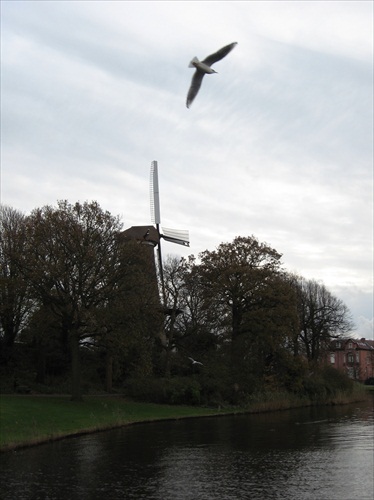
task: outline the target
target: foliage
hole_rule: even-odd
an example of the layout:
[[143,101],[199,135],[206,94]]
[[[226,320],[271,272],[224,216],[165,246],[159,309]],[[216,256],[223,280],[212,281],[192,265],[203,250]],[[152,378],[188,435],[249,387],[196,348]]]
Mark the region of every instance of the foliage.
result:
[[284,352],[282,357],[278,360],[277,380],[276,389],[286,390],[287,392],[301,395],[304,389],[304,381],[308,373],[308,364],[304,357],[292,355],[290,352]]
[[341,393],[350,394],[352,393],[354,386],[354,382],[345,374],[329,366],[323,366],[307,376],[304,380],[303,385],[303,393],[311,400],[317,402],[327,401]]
[[[156,285],[153,255],[149,253],[149,248],[134,242],[126,242],[120,246],[120,264],[122,268],[122,276],[106,304],[96,310],[96,319],[97,333],[91,340],[92,344],[100,349],[102,354],[111,358],[111,362],[115,363],[116,373],[111,374],[119,384],[127,376],[147,376],[153,372],[152,357],[155,338],[161,327],[163,318]],[[110,385],[107,379],[107,387],[110,392]]]
[[[167,258],[164,267],[164,303],[160,302],[153,247],[123,238],[119,219],[102,210],[96,202],[71,204],[61,200],[56,207],[47,206],[34,210],[28,218],[6,207],[2,211],[1,239],[0,314],[0,342],[8,347],[7,370],[18,374],[22,383],[29,373],[29,387],[49,391],[54,379],[64,388],[70,371],[72,375],[72,398],[80,400],[83,392],[105,389],[109,393],[123,388],[134,397],[160,402],[200,404],[217,406],[246,404],[259,394],[289,393],[324,399],[338,390],[349,391],[349,387],[330,375],[330,381],[320,367],[331,339],[348,331],[352,326],[347,307],[320,283],[287,273],[282,267],[280,254],[266,243],[261,243],[253,236],[235,238],[232,242],[222,243],[213,251],[203,251],[197,260],[192,254],[187,259]],[[14,350],[17,343],[25,348]],[[200,363],[192,365],[191,358]]]
[[221,342],[229,345],[231,371],[231,384],[239,388],[237,393],[250,393],[255,385],[261,382],[264,375],[271,369],[278,352],[284,349],[293,316],[292,291],[282,276],[280,254],[266,244],[260,243],[253,237],[236,237],[232,243],[221,244],[216,251],[210,252],[206,251],[201,254],[200,281],[203,292],[203,307],[209,311],[208,317],[220,322]]
[[145,378],[131,379],[127,380],[125,387],[125,392],[127,396],[144,401],[162,404],[182,404],[199,405],[201,402],[201,387],[198,381],[189,377],[175,377],[173,378]]
[[17,265],[20,256],[24,254],[26,245],[25,232],[25,219],[22,213],[10,207],[4,206],[0,206],[0,358],[1,364],[7,364],[12,357],[13,353],[13,347],[17,337],[24,327],[34,307],[34,302],[31,296],[29,282],[24,278]]

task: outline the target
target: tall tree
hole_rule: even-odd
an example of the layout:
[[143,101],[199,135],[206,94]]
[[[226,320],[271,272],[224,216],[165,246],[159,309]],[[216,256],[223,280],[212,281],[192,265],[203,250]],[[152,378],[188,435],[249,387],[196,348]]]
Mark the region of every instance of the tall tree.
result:
[[226,327],[227,340],[230,346],[230,360],[233,382],[237,385],[237,380],[243,380],[245,373],[260,374],[264,367],[264,361],[272,352],[271,346],[276,346],[275,337],[284,331],[283,321],[286,299],[288,295],[289,289],[285,287],[281,272],[281,255],[266,244],[260,242],[253,237],[236,237],[232,243],[224,243],[219,246],[216,251],[206,251],[200,254],[201,262],[200,270],[204,293],[205,304],[211,311],[211,316],[215,315],[220,317],[221,324]]
[[164,277],[165,313],[164,331],[165,337],[163,344],[164,355],[164,365],[163,370],[166,377],[170,376],[170,370],[171,354],[177,343],[177,336],[181,333],[178,327],[178,316],[183,313],[181,301],[181,295],[184,284],[183,279],[183,273],[180,259],[169,255],[165,262],[163,267],[164,269],[163,273]]
[[27,220],[27,256],[21,263],[25,276],[33,288],[34,292],[42,304],[50,309],[59,319],[62,328],[69,340],[71,355],[72,381],[72,400],[78,400],[82,398],[80,379],[80,343],[86,338],[90,338],[95,334],[93,316],[98,308],[108,303],[122,278],[123,269],[120,264],[120,253],[117,236],[121,226],[119,220],[108,212],[104,212],[97,202],[70,204],[66,201],[59,201],[57,207],[47,206],[34,210]]
[[120,253],[121,279],[116,286],[111,298],[104,306],[97,310],[96,318],[96,326],[99,333],[95,339],[95,345],[105,353],[106,361],[106,388],[109,393],[112,387],[113,371],[113,362],[122,365],[126,374],[150,375],[152,371],[152,348],[163,318],[158,292],[154,266],[153,251],[150,258],[149,247],[134,241],[123,241],[120,237]]
[[10,207],[4,205],[0,207],[0,355],[2,363],[7,363],[11,356],[14,343],[18,335],[27,322],[28,318],[32,311],[34,303],[30,294],[30,288],[27,281],[22,274],[17,264],[21,256],[24,254],[26,242],[25,237],[25,216],[20,212]]
[[353,329],[353,324],[350,312],[344,302],[332,295],[324,285],[314,280],[308,280],[298,276],[294,280],[294,286],[296,287],[299,322],[299,344],[308,361],[312,363],[320,361],[328,349],[332,339],[338,337],[347,333]]
[[204,297],[200,266],[193,255],[185,259],[181,259],[179,266],[183,284],[179,291],[180,299],[180,303],[183,309],[183,314],[178,317],[178,328],[182,335],[183,347],[189,354],[198,359],[207,357],[208,352],[211,354],[217,347],[219,343],[219,334],[222,328],[217,309],[212,316],[210,309],[204,306]]

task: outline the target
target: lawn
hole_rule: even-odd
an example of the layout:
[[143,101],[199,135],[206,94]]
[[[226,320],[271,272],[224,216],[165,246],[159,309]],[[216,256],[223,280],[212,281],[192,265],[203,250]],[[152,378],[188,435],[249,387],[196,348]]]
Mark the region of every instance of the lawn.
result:
[[0,451],[16,448],[23,445],[36,444],[41,442],[66,436],[106,429],[137,422],[215,415],[219,413],[225,413],[217,410],[197,407],[160,405],[148,403],[140,403],[128,401],[121,397],[99,396],[86,396],[82,402],[72,402],[69,396],[56,396],[0,395]]
[[[41,443],[50,440],[80,434],[117,427],[129,424],[149,421],[230,414],[245,412],[251,413],[256,412],[273,411],[310,405],[310,401],[304,398],[292,397],[288,394],[276,393],[264,394],[245,408],[212,409],[193,406],[181,406],[134,402],[119,396],[85,396],[83,402],[72,402],[69,396],[26,395],[0,395],[0,452],[23,446]],[[351,395],[343,394],[331,398],[330,404],[343,404],[355,401],[361,401],[367,397],[371,387],[359,385]]]

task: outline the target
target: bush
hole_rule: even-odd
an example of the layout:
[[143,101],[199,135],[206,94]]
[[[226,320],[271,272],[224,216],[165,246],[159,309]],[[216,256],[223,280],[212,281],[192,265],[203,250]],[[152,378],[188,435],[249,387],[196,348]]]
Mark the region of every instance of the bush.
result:
[[279,388],[284,389],[289,392],[295,394],[302,394],[304,389],[304,382],[307,375],[308,369],[307,362],[300,357],[284,356],[279,366],[277,371],[279,374]]
[[346,374],[330,366],[325,366],[321,371],[321,375],[323,379],[329,394],[334,395],[338,392],[343,391],[341,392],[351,393],[354,385],[353,380],[349,378]]
[[321,402],[329,400],[342,393],[351,394],[354,386],[352,380],[345,374],[330,366],[326,366],[316,370],[306,378],[303,380],[303,387],[306,394],[312,401]]
[[129,379],[125,385],[125,393],[132,398],[143,401],[164,404],[178,404],[199,405],[201,401],[201,387],[197,380],[185,377],[168,378],[162,378],[157,379],[149,378],[137,378]]

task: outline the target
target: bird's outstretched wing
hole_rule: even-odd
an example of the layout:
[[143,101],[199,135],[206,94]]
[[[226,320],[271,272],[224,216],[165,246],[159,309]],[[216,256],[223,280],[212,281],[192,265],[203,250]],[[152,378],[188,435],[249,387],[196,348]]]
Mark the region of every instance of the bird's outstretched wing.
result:
[[194,358],[189,357],[188,359],[190,359],[193,365],[195,364],[202,365],[203,367],[203,363],[200,362],[193,359]]
[[237,42],[235,42],[225,46],[216,52],[206,57],[202,62],[207,65],[210,66],[215,63],[224,58],[227,54],[233,50],[233,49],[237,44]]
[[186,104],[187,108],[191,105],[197,94],[201,86],[202,81],[205,73],[198,69],[197,68],[192,78],[191,84],[188,92]]

